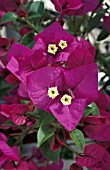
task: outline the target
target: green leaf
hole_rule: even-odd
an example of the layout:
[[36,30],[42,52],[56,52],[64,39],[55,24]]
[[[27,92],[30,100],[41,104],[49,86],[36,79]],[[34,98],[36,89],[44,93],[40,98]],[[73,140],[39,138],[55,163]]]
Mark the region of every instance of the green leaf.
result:
[[9,138],[8,139],[8,145],[12,147],[16,141],[16,139],[12,137],[11,137]]
[[42,15],[36,12],[33,12],[33,11],[29,13],[28,16],[30,19],[38,18],[42,17],[40,16]]
[[41,151],[42,151],[42,153],[44,156],[45,157],[50,160],[55,162],[58,163],[58,161],[61,149],[59,149],[59,150],[55,152],[51,150],[50,149],[50,144],[53,138],[50,138],[50,139],[43,143],[40,147]]
[[94,110],[94,108],[92,108],[89,106],[87,106],[84,112],[84,115],[83,116],[85,117],[91,114]]
[[94,115],[100,115],[100,112],[96,104],[94,102],[92,103],[88,106],[86,108],[83,116],[85,117],[91,114]]
[[[13,85],[8,84],[4,79],[4,77],[0,79],[0,100],[4,95],[7,95],[10,89],[11,90],[13,88]],[[2,99],[3,100],[3,99]],[[3,102],[3,101],[2,101]]]
[[30,7],[30,11],[36,12],[38,14],[42,15],[44,12],[44,3],[40,1],[35,1],[37,2],[33,2]]
[[80,130],[76,129],[74,129],[74,130],[70,132],[70,136],[73,140],[77,147],[78,146],[79,147],[82,152],[85,145],[85,139],[83,134]]
[[51,123],[54,119],[55,121],[55,118],[53,114],[49,113],[48,112],[46,116],[41,123],[41,126],[46,124],[49,123]]
[[41,144],[42,146],[42,142],[43,143],[52,136],[53,136],[56,129],[57,128],[53,127],[49,124],[44,124],[46,125],[41,126],[38,131],[37,135],[38,143],[38,148]]
[[82,17],[76,17],[75,22],[75,30],[76,30],[80,31],[80,26],[81,28],[82,22],[85,26],[85,21],[87,21],[86,16]]
[[9,12],[7,13],[2,17],[0,25],[1,24],[8,22],[14,21],[19,17],[13,12]]
[[[53,114],[50,113],[50,114],[46,112],[45,118],[44,116],[40,124],[40,127],[37,134],[38,143],[38,147],[39,146],[48,139],[52,136],[53,136],[56,129],[57,128],[50,125],[50,124],[54,119],[55,121],[55,116],[54,118]],[[44,110],[43,113],[45,113]],[[40,114],[42,114],[41,112]]]
[[97,41],[100,41],[108,37],[109,35],[109,33],[105,26],[103,26],[102,30],[97,39]]
[[22,37],[22,38],[20,42],[20,44],[27,46],[27,47],[32,48],[35,42],[34,43],[34,39],[33,41],[35,35],[33,35],[35,34],[31,32],[26,34]]
[[87,32],[89,32],[95,27],[97,27],[101,19],[102,17],[103,19],[103,15],[104,16],[106,11],[105,10],[101,10],[90,20],[87,30]]
[[27,43],[27,48],[28,46],[31,50],[35,44],[35,41],[34,40],[32,41],[28,44]]
[[38,119],[39,118],[39,114],[40,110],[39,109],[35,107],[34,111],[29,113],[29,115],[33,117],[34,118]]
[[42,122],[49,113],[47,113],[47,112],[43,110],[39,110],[39,117],[40,115],[39,120],[39,124],[43,123]]
[[89,106],[94,109],[93,110],[91,113],[91,114],[95,116],[96,115],[100,115],[100,112],[97,106],[93,101]]

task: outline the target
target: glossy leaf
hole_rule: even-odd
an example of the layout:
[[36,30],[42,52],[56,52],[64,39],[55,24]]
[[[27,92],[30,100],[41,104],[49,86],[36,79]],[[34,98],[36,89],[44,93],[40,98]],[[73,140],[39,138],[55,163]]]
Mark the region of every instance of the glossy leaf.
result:
[[33,2],[30,7],[30,11],[32,11],[42,15],[44,12],[44,3],[40,1],[35,1],[37,2]]
[[51,150],[50,149],[50,144],[53,138],[50,138],[50,139],[43,143],[40,147],[41,150],[43,155],[48,159],[57,163],[58,163],[60,152],[61,151],[59,148],[59,150],[55,152]]
[[54,133],[56,129],[56,128],[50,125],[50,123],[56,118],[51,114],[47,114],[42,121],[40,125],[40,127],[37,134],[38,143],[38,147],[39,146],[53,135],[54,135]]
[[42,17],[40,16],[42,15],[36,12],[33,12],[33,11],[29,13],[28,16],[30,19],[38,18]]
[[83,133],[79,130],[78,129],[74,129],[74,130],[70,132],[70,136],[73,140],[77,147],[78,146],[79,147],[82,152],[85,145],[85,141]]
[[52,136],[53,136],[56,129],[57,128],[50,126],[52,125],[46,124],[42,126],[41,126],[38,131],[37,135],[38,143],[38,148],[41,144],[42,146],[42,142],[43,143]]
[[9,22],[14,21],[19,17],[13,12],[9,12],[7,13],[3,16],[1,20],[1,24],[3,24]]
[[97,27],[101,19],[102,17],[103,19],[103,15],[104,16],[106,11],[105,10],[101,10],[90,20],[87,30],[87,32],[89,32],[95,27]]
[[109,33],[105,26],[103,26],[102,30],[97,39],[99,41],[103,40],[109,36]]
[[46,124],[49,123],[51,123],[54,119],[55,121],[55,119],[54,115],[50,113],[51,114],[47,113],[49,115],[46,115],[46,116],[41,123],[41,126]]
[[92,110],[91,114],[97,116],[95,115],[100,115],[100,112],[97,106],[93,101],[90,105],[91,108],[93,108],[93,112]]
[[31,32],[26,34],[25,34],[22,39],[21,38],[20,44],[24,45],[30,48],[32,48],[34,44],[34,40],[33,40],[35,35],[33,35],[35,34]]
[[94,110],[94,108],[92,108],[89,106],[87,106],[84,113],[84,117],[85,117],[91,114]]

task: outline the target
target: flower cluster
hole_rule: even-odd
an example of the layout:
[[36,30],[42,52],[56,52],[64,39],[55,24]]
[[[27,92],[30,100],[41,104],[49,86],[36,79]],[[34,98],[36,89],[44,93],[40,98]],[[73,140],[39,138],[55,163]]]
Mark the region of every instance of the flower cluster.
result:
[[24,84],[29,96],[29,97],[36,106],[38,108],[52,113],[55,117],[64,127],[70,131],[74,129],[77,125],[82,117],[86,106],[87,105],[96,100],[97,96],[98,89],[97,78],[97,66],[94,62],[95,52],[95,48],[90,45],[86,40],[82,39],[79,41],[73,36],[69,35],[60,25],[58,22],[55,22],[41,33],[34,38],[36,42],[32,50],[28,49],[28,48],[18,44],[13,45],[8,53],[8,61],[7,68]]

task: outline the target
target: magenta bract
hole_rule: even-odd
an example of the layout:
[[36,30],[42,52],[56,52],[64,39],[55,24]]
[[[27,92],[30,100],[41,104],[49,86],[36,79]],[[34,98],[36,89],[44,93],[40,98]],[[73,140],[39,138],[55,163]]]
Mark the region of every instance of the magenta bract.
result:
[[59,164],[57,164],[53,162],[52,164],[45,167],[39,167],[38,170],[63,170],[63,162],[60,158],[59,160]]
[[12,73],[10,73],[6,78],[5,80],[10,84],[14,85],[15,84],[19,84],[20,82],[20,80]]
[[[24,62],[23,61],[28,59],[29,61],[29,56],[33,53],[31,52],[33,51],[28,48],[22,45],[18,44],[14,44],[9,51],[7,56],[8,60],[9,61],[7,65],[7,69],[11,71],[10,72],[14,74],[19,80],[25,82],[25,76],[21,76],[19,69],[20,65],[20,63]],[[28,65],[30,66],[29,68],[31,67],[32,69],[32,66]],[[28,73],[28,72],[29,71],[25,72]],[[24,69],[25,71],[25,68]]]
[[108,111],[108,109],[110,105],[110,97],[106,94],[103,93],[101,89],[98,93],[98,97],[96,101],[94,102],[97,104],[98,108],[103,110]]
[[98,93],[98,97],[96,101],[95,102],[97,105],[100,111],[100,116],[90,116],[86,117],[83,119],[84,123],[84,131],[88,137],[89,137],[95,140],[102,141],[108,141],[110,140],[110,136],[108,134],[110,130],[110,110],[109,112],[110,99],[108,95],[107,94],[103,94],[101,89]]
[[83,170],[83,168],[79,166],[75,163],[74,163],[70,166],[70,170]]
[[75,1],[71,0],[51,0],[54,4],[57,11],[59,11],[61,14],[62,15],[66,14],[71,16],[72,15],[74,14],[76,10],[80,9],[83,5],[82,0],[73,0]]
[[9,147],[7,144],[7,139],[5,135],[1,133],[0,134],[0,167],[6,162],[4,161],[10,160],[19,161],[20,160],[20,156],[18,150],[19,149],[15,146],[13,147]]
[[60,20],[64,14],[66,14],[70,16],[72,15],[76,15],[80,16],[85,14],[90,11],[94,11],[100,2],[99,0],[92,1],[90,0],[73,0],[75,1],[71,0],[51,0],[54,4],[55,5],[55,9],[60,12]]
[[11,11],[15,11],[16,12],[20,7],[20,5],[22,5],[28,1],[29,0],[3,0],[5,1],[0,0],[0,20],[4,14]]
[[[32,50],[22,45],[18,44],[14,44],[9,51],[7,56],[9,61],[7,65],[7,69],[10,70],[11,73],[16,76],[19,80],[25,84],[26,78],[27,75],[34,70],[42,67],[47,65],[47,60],[46,62],[45,54],[43,52],[39,51]],[[12,81],[9,78],[10,82]]]
[[9,40],[5,38],[1,38],[0,36],[0,56],[2,56],[6,54],[6,48],[9,44]]
[[[45,67],[31,73],[27,78],[27,82],[28,92],[30,97],[33,102],[38,108],[42,110],[51,111],[59,122],[67,129],[70,131],[74,129],[80,120],[84,112],[85,106],[93,101],[97,98],[97,91],[98,93],[97,86],[98,88],[97,79],[97,66],[94,64],[90,64],[88,65],[84,65],[74,69],[68,70],[66,70],[60,67]],[[55,99],[50,98],[48,95],[48,89],[52,87],[57,87],[59,94]],[[71,99],[71,104],[67,105],[65,105],[61,103],[61,99],[64,94],[68,94],[71,96],[72,100]]]
[[53,139],[50,144],[50,149],[56,152],[57,150],[61,148],[64,144],[65,142],[58,137],[58,135],[55,135]]
[[3,115],[12,120],[15,124],[19,126],[25,123],[26,121],[24,115],[26,113],[27,113],[28,110],[28,106],[23,104],[13,104],[9,105],[5,104],[2,104],[1,113]]
[[96,51],[95,47],[91,46],[91,44],[87,41],[85,39],[81,39],[78,44],[74,51],[69,55],[67,62],[69,68],[74,68],[81,65],[93,63],[94,61],[95,56],[96,52]]
[[81,98],[86,99],[86,103],[89,104],[97,99],[98,95],[98,90],[97,92],[98,87],[97,74],[98,74],[97,65],[95,64],[86,64],[88,65],[84,65],[74,68],[76,69],[71,69],[67,71],[64,72],[66,84],[70,89],[74,89],[74,93],[77,97],[78,98],[83,99]]
[[110,156],[109,154],[101,145],[93,143],[94,144],[90,144],[86,146],[85,145],[84,151],[84,155],[80,156],[79,155],[76,159],[76,163],[80,166],[85,166],[89,168],[91,170],[101,169],[102,170],[109,170],[110,164]]
[[32,150],[32,155],[36,160],[37,158],[37,162],[40,164],[45,163],[47,160],[42,154],[41,150],[39,149],[41,148],[33,147]]
[[109,108],[110,104],[110,97],[106,94],[103,93],[101,89],[98,93],[98,97],[96,101],[95,102],[97,105],[100,111],[101,116],[103,116],[108,119],[110,120],[110,112]]
[[100,0],[90,1],[92,0],[82,0],[83,5],[80,9],[76,10],[75,15],[81,16],[86,14],[86,13],[91,11],[92,12],[97,9],[98,6],[100,2]]
[[2,16],[7,12],[11,11],[15,11],[18,7],[18,4],[17,6],[16,0],[3,0],[5,1],[0,0],[0,20]]
[[[42,51],[46,54],[46,58],[49,64],[54,64],[56,62],[62,62],[67,61],[69,55],[76,47],[78,43],[77,39],[73,36],[72,36],[63,29],[61,25],[57,22],[55,22],[52,24],[42,32],[36,36],[35,37],[36,44],[35,45],[33,48],[34,50],[38,50]],[[57,48],[58,48],[56,53],[54,54],[52,54],[48,52],[48,48],[49,44],[55,44]],[[66,41],[67,47],[66,47],[63,49],[59,47],[59,44],[61,40]]]
[[103,117],[99,116],[90,116],[86,117],[83,119],[84,123],[84,131],[87,136],[95,140],[102,141],[108,141],[110,140],[110,136],[108,134],[110,130],[110,122],[107,117],[101,116]]

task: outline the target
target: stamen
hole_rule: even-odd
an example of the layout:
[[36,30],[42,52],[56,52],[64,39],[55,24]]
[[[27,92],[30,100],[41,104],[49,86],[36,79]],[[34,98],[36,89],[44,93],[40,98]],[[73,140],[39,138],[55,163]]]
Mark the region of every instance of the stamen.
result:
[[48,47],[48,52],[55,55],[58,49],[59,48],[55,45],[57,44],[49,44]]
[[57,87],[52,87],[48,89],[48,94],[47,94],[50,98],[54,99],[55,97],[59,95]]
[[66,94],[64,95],[63,96],[61,99],[62,104],[65,105],[70,105],[71,103],[72,97]]
[[60,48],[63,49],[67,47],[67,42],[63,40],[60,40],[59,45]]

